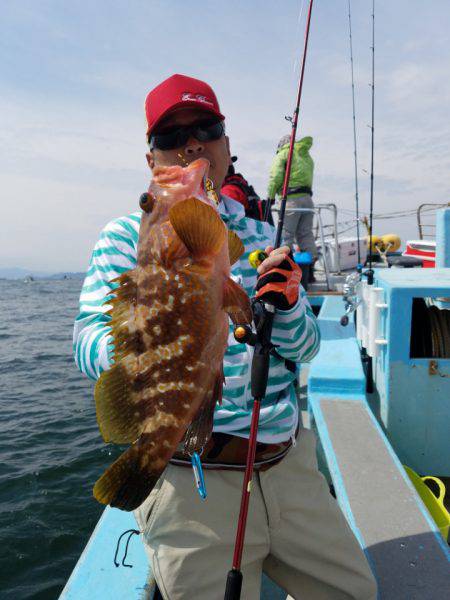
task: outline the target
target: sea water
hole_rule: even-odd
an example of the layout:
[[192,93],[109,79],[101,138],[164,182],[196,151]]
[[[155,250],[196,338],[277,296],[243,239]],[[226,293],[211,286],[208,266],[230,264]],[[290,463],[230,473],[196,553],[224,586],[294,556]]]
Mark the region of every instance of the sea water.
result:
[[23,282],[1,280],[0,285],[0,597],[4,600],[40,599],[51,600],[57,598],[83,549],[103,509],[92,497],[92,485],[110,462],[118,451],[103,443],[97,427],[93,397],[93,383],[78,371],[72,357],[72,329],[77,310],[81,280]]

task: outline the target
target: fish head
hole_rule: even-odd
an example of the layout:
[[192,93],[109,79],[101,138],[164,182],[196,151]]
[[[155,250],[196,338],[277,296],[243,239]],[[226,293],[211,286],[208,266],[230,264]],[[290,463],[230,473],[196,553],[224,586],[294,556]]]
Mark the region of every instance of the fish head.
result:
[[[152,221],[155,223],[160,223],[168,219],[168,213],[171,207],[178,202],[194,197],[216,208],[216,204],[208,195],[205,190],[206,183],[210,162],[204,158],[200,158],[184,167],[179,165],[165,166],[158,166],[153,169],[153,179],[150,185],[148,193],[151,201],[151,207]],[[147,210],[141,205],[144,211]]]
[[153,170],[153,177],[147,193],[141,196],[140,205],[143,211],[140,229],[140,254],[145,255],[151,250],[151,254],[161,256],[163,249],[167,247],[175,234],[169,222],[169,211],[176,204],[184,200],[195,198],[211,206],[218,212],[218,206],[210,194],[206,192],[207,177],[210,164],[206,158],[200,158],[185,166],[176,165],[168,166],[156,166]]

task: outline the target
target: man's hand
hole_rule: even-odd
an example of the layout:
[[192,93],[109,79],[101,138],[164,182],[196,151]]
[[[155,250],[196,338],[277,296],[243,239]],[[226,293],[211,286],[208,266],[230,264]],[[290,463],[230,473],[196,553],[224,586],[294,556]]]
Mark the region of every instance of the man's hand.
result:
[[282,310],[287,310],[293,307],[297,303],[299,292],[299,286],[302,275],[302,271],[292,260],[289,256],[291,249],[287,246],[283,246],[274,250],[270,245],[264,250],[268,256],[259,266],[257,270],[259,275],[256,286],[256,297],[261,299],[271,304],[276,308]]

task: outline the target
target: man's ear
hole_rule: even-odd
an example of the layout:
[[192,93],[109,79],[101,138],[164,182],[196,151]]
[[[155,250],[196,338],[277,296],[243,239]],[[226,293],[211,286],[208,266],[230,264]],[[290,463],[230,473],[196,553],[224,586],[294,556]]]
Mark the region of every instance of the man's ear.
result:
[[230,150],[230,145],[229,138],[226,134],[225,136],[226,146],[228,155],[229,163],[228,161],[228,166],[232,165],[231,155]]
[[155,164],[153,152],[150,150],[146,155],[147,162],[149,166],[149,167],[152,171],[155,165]]

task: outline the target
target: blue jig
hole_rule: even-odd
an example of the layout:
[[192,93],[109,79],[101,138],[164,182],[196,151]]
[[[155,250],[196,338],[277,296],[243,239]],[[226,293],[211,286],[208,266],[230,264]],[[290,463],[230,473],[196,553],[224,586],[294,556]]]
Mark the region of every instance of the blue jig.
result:
[[194,477],[195,483],[199,494],[202,499],[206,499],[207,495],[202,466],[199,454],[196,452],[194,452],[191,457],[192,466]]

